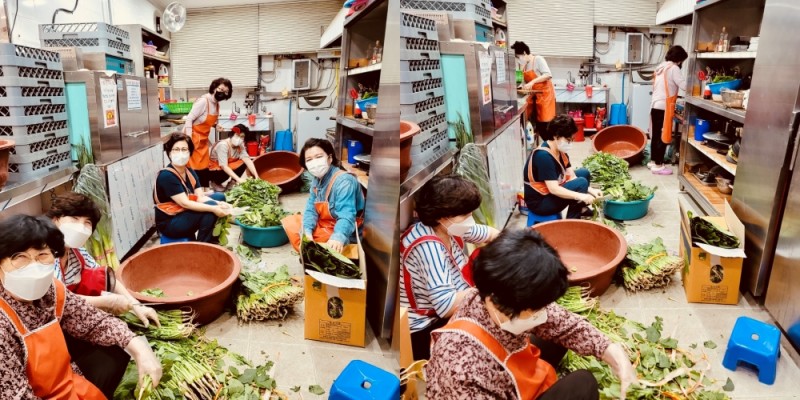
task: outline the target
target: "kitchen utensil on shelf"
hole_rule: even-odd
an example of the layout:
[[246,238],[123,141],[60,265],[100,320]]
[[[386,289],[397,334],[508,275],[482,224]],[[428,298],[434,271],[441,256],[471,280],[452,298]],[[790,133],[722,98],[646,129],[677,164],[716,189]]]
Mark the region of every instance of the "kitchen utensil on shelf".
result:
[[718,132],[708,132],[703,134],[703,138],[707,140],[713,141],[718,143],[730,145],[734,140],[734,139],[723,134]]

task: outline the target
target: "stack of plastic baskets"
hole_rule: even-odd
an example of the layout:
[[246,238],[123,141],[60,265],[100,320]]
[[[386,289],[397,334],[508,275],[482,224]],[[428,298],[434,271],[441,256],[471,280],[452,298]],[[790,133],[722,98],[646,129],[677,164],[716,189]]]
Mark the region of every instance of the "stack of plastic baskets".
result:
[[401,80],[401,120],[413,122],[420,126],[420,133],[412,138],[411,157],[412,164],[424,164],[441,156],[449,150],[449,141],[447,120],[445,114],[444,89],[437,30],[435,21],[407,13],[401,12],[400,46]]
[[[492,27],[492,5],[490,0],[401,0],[400,4],[401,9],[416,10],[428,12],[435,12],[439,11],[448,13],[451,17],[455,26],[456,36],[461,39],[485,42],[494,42],[494,31]],[[467,32],[460,32],[463,26]]]
[[39,26],[39,35],[42,47],[80,47],[84,53],[101,53],[123,59],[131,60],[131,49],[130,34],[122,28],[100,22],[88,23],[43,24]]
[[45,50],[10,44],[0,44],[0,138],[14,140],[16,144],[9,157],[9,182],[19,182],[37,178],[67,167],[71,165],[69,134],[67,127],[66,98],[64,92],[63,66],[58,53]]

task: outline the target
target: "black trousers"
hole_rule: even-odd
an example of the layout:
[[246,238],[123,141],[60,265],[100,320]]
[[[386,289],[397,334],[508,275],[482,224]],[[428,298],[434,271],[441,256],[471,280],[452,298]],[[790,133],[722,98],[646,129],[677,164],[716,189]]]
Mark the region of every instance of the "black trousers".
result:
[[112,399],[114,392],[121,381],[130,360],[130,357],[123,349],[116,346],[98,346],[85,341],[73,338],[65,333],[65,337],[68,351],[73,362],[77,364],[86,379],[97,387],[108,399]]
[[[592,374],[586,370],[579,370],[565,376],[559,380],[539,397],[538,400],[595,400],[599,399],[598,383]],[[547,362],[556,369],[567,352],[567,349],[557,344],[543,340],[531,335],[531,343],[540,349],[540,359]]]
[[414,360],[426,360],[430,359],[431,333],[432,331],[440,328],[446,325],[449,320],[442,318],[431,325],[420,331],[414,332],[411,333],[411,341]]
[[660,110],[652,108],[651,111],[651,123],[652,127],[651,146],[650,150],[651,156],[651,160],[658,165],[663,165],[666,151],[668,143],[663,143],[661,137],[665,115],[665,110]]
[[[223,170],[218,170],[212,171],[208,170],[209,181],[220,185],[224,182],[231,177]],[[242,164],[241,166],[233,170],[236,175],[240,176],[244,173],[247,168],[246,164]]]

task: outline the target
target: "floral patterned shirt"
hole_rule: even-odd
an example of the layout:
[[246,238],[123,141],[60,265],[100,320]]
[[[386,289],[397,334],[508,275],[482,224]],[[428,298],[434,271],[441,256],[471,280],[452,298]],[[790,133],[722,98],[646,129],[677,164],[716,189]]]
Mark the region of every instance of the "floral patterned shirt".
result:
[[[430,400],[451,400],[496,399],[517,400],[516,390],[510,376],[485,348],[473,340],[459,334],[443,332],[434,334],[436,339],[431,352],[431,358],[426,366],[426,397]],[[572,350],[581,355],[591,355],[600,359],[611,342],[607,337],[595,328],[585,319],[554,303],[547,306],[547,322],[522,335],[514,335],[502,329],[492,321],[487,310],[476,289],[470,289],[453,318],[467,318],[477,322],[501,343],[509,353],[518,351],[527,345],[529,333],[541,339],[551,341]]]
[[[83,299],[67,290],[65,294],[64,309],[60,325],[65,334],[97,345],[126,347],[135,336],[123,321],[86,303]],[[0,399],[37,399],[28,381],[26,370],[26,351],[22,337],[7,315],[0,309],[0,392]],[[32,302],[21,302],[15,299],[0,285],[0,296],[17,314],[27,329],[33,331],[53,320],[55,313],[55,290],[52,286],[44,297]],[[80,373],[76,365],[72,363],[73,371]]]

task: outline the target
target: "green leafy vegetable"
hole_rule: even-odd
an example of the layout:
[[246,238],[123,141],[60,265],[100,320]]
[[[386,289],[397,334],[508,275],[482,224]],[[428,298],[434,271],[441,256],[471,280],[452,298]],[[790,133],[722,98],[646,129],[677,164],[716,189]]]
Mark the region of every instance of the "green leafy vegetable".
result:
[[712,79],[712,83],[722,83],[732,81],[736,79],[735,77],[731,76],[721,75],[717,75]]
[[251,272],[241,271],[240,278],[242,285],[241,293],[237,296],[236,307],[237,317],[243,322],[283,319],[292,311],[295,305],[303,300],[303,288],[294,284],[288,271],[288,267],[284,265],[276,272],[255,271]]
[[473,143],[473,136],[469,127],[467,127],[464,121],[463,117],[460,112],[457,112],[458,118],[456,121],[448,122],[453,131],[455,135],[457,149],[461,149],[468,143]]
[[215,224],[212,234],[214,237],[218,237],[219,243],[222,246],[227,246],[229,242],[228,239],[228,235],[231,224],[229,215],[224,217],[219,218]]
[[716,343],[710,340],[703,343],[704,347],[710,349],[716,349],[717,347]]
[[690,220],[690,224],[693,242],[697,242],[726,249],[734,249],[740,247],[740,239],[727,230],[699,216],[693,216],[692,212],[688,211],[687,213]]
[[729,392],[734,390],[735,388],[735,386],[731,378],[727,378],[726,384],[724,385],[722,389]]
[[323,395],[327,392],[320,386],[318,385],[310,385],[308,389],[310,393],[317,395]]
[[165,293],[162,289],[158,288],[149,288],[143,290],[138,293],[140,293],[147,296],[159,298],[167,297]]
[[486,158],[479,146],[473,143],[467,143],[461,150],[459,156],[457,166],[455,170],[457,174],[474,183],[478,188],[481,194],[481,204],[478,209],[473,212],[473,216],[477,223],[492,226],[494,225],[494,195],[489,181],[488,168]]
[[161,327],[151,324],[146,328],[142,321],[134,314],[131,311],[121,315],[120,318],[128,324],[132,331],[142,334],[151,339],[166,340],[176,340],[189,337],[195,330],[196,326],[193,322],[194,316],[191,311],[175,310],[157,310],[158,317]]
[[657,238],[647,243],[628,246],[626,259],[616,273],[621,277],[625,288],[632,291],[647,290],[666,286],[671,281],[673,274],[682,267],[683,263],[681,257],[669,256],[661,238]]
[[631,179],[628,163],[624,159],[608,153],[598,152],[587,157],[583,162],[583,166],[590,171],[591,181],[600,185],[603,190],[609,187],[622,183]]
[[226,193],[226,200],[235,207],[247,207],[256,208],[268,204],[278,204],[278,197],[281,192],[281,188],[267,181],[259,179],[248,179],[243,183],[235,187]]
[[303,235],[301,246],[301,252],[303,261],[306,268],[310,267],[320,272],[342,278],[357,279],[361,279],[361,272],[359,266],[352,261],[323,243],[318,243]]
[[607,184],[604,188],[604,195],[609,196],[611,200],[623,202],[628,202],[644,200],[648,199],[656,191],[656,187],[651,188],[638,181],[626,180]]
[[252,208],[245,214],[238,219],[242,224],[253,227],[259,227],[263,228],[281,225],[281,220],[291,214],[284,211],[280,205],[274,204],[265,204],[263,206]]

